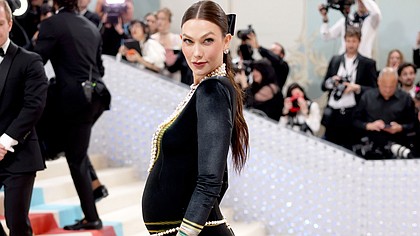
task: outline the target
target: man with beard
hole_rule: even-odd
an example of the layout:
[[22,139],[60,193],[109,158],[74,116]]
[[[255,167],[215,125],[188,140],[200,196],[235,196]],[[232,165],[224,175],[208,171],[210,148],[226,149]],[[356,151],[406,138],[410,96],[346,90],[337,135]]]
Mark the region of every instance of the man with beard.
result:
[[415,97],[416,89],[414,82],[416,78],[416,67],[414,64],[410,63],[404,63],[399,66],[398,71],[399,82],[402,90],[410,94],[410,95],[413,99]]

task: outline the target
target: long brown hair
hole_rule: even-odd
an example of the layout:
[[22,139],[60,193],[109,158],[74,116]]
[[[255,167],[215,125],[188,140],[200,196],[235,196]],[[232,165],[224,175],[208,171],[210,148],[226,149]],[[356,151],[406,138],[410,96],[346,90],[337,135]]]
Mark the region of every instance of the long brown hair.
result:
[[386,67],[390,67],[391,66],[390,64],[391,54],[394,54],[392,53],[397,52],[399,54],[400,58],[400,62],[399,64],[405,63],[404,62],[404,56],[402,52],[398,49],[394,49],[392,50],[388,53],[386,65]]
[[[243,115],[243,107],[242,103],[243,99],[242,91],[234,80],[234,74],[230,54],[224,54],[223,60],[226,65],[227,77],[235,88],[236,94],[236,111],[231,142],[232,152],[232,157],[235,170],[239,172],[243,169],[248,155],[249,141],[249,134],[247,125]],[[223,36],[229,34],[228,29],[228,19],[222,8],[216,3],[212,1],[199,1],[186,10],[182,19],[181,26],[187,21],[193,19],[203,19],[219,26]]]

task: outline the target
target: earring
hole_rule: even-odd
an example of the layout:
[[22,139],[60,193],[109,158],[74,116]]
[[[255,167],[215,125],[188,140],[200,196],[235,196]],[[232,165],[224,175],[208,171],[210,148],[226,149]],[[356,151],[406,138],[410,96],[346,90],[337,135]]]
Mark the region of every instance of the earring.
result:
[[223,54],[228,54],[229,53],[229,49],[225,49],[223,52],[225,53]]

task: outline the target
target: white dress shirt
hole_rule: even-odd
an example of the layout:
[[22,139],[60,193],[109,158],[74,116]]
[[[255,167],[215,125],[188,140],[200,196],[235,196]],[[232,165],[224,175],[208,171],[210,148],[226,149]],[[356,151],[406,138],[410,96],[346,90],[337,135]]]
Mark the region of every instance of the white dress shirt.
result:
[[[376,37],[379,24],[382,18],[381,12],[377,3],[373,0],[362,0],[365,6],[369,13],[369,15],[364,19],[361,32],[361,41],[358,50],[360,54],[368,58],[372,58],[373,45]],[[328,27],[328,23],[322,23],[320,30],[321,37],[326,40],[341,38],[341,46],[339,51],[339,55],[345,52],[345,41],[344,37],[345,33],[345,18],[341,17],[332,27]],[[353,20],[353,15],[349,15],[350,20]]]
[[[351,58],[350,58],[345,55],[344,54],[345,62],[345,66],[341,61],[340,66],[337,75],[341,77],[347,77],[350,81],[350,83],[355,83],[357,73],[357,69],[358,63],[356,60],[357,55]],[[356,101],[354,92],[350,92],[350,93],[343,94],[341,98],[338,100],[334,100],[334,96],[330,96],[328,103],[329,106],[335,109],[345,108],[349,108],[354,106],[356,105]]]
[[[7,39],[5,43],[0,47],[3,49],[4,53],[6,53],[11,41],[9,40],[11,39]],[[2,63],[2,62],[4,58],[5,57],[1,57],[0,55],[0,63]]]

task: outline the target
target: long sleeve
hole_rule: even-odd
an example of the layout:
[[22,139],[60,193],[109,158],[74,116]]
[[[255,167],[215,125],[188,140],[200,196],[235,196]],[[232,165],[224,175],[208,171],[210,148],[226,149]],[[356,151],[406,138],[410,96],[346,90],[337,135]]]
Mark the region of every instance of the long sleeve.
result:
[[333,56],[333,57],[330,61],[328,67],[323,83],[321,85],[321,90],[325,92],[331,90],[328,85],[330,78],[337,74],[339,63],[341,55],[339,56],[335,55],[337,56]]
[[403,132],[405,133],[409,133],[413,131],[414,131],[416,120],[417,119],[415,111],[414,101],[410,97],[404,101],[405,105],[404,103],[405,110],[403,114],[407,114],[406,115],[401,117],[402,121],[401,124],[403,128]]
[[316,102],[312,102],[311,106],[310,107],[309,114],[305,121],[306,123],[313,133],[315,133],[319,131],[321,119],[320,109],[318,104]]
[[232,108],[231,100],[228,89],[218,81],[213,79],[208,79],[201,84],[197,89],[196,94],[196,100],[198,147],[198,165],[197,184],[191,198],[181,227],[187,227],[189,232],[194,232],[198,234],[187,234],[189,235],[198,235],[203,228],[211,210],[220,194],[222,185],[224,172],[227,160],[233,125]]
[[145,50],[143,58],[148,62],[154,65],[160,69],[163,69],[165,65],[165,49],[160,44],[160,43],[152,39],[148,39],[145,45],[144,51]]
[[48,87],[47,80],[42,62],[39,55],[34,54],[30,56],[33,60],[29,61],[25,71],[22,71],[22,75],[26,78],[24,86],[23,99],[23,106],[18,115],[8,127],[5,133],[18,142],[23,143],[41,116],[46,103],[47,87]]
[[377,3],[373,0],[362,0],[362,1],[369,13],[371,18],[371,20],[370,22],[373,29],[377,29],[379,25],[382,18],[382,15],[379,7]]
[[50,59],[52,54],[55,53],[54,49],[58,39],[56,38],[55,33],[54,35],[55,30],[53,25],[49,19],[47,19],[42,22],[40,26],[39,35],[35,46],[34,51],[41,55],[44,65]]
[[344,35],[342,35],[344,26],[345,26],[345,20],[344,18],[340,18],[333,26],[329,27],[328,23],[322,23],[320,29],[321,38],[324,40],[328,40],[335,39],[340,37],[344,37]]
[[356,106],[353,112],[353,125],[357,128],[361,130],[366,130],[366,124],[368,123],[366,119],[367,117],[366,111],[365,107],[369,105],[367,103],[368,94],[366,93],[364,94],[363,94],[359,102]]
[[263,47],[259,47],[258,51],[261,56],[262,57],[268,59],[271,63],[272,65],[275,70],[277,78],[277,84],[281,90],[286,82],[289,72],[289,67],[287,63],[279,56],[275,54],[271,51]]

